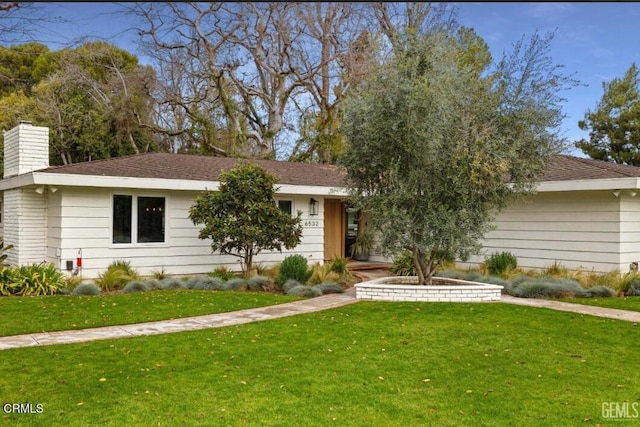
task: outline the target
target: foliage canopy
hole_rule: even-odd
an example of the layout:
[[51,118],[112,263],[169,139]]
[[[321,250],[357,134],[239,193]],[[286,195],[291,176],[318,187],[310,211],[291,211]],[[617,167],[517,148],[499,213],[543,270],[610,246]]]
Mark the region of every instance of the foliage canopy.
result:
[[203,225],[198,238],[205,239],[210,238],[212,250],[238,257],[243,261],[243,267],[246,273],[251,270],[254,256],[265,250],[273,250],[292,249],[300,243],[302,235],[301,211],[294,217],[282,211],[274,201],[276,177],[256,164],[239,162],[235,168],[220,174],[220,186],[218,191],[207,191],[197,197],[189,212],[189,217],[195,225]]
[[379,233],[383,250],[389,255],[411,250],[420,284],[428,284],[442,256],[455,255],[464,259],[479,249],[479,241],[490,228],[492,219],[511,202],[514,196],[532,192],[550,157],[561,149],[562,141],[554,129],[562,120],[558,91],[576,82],[559,73],[559,66],[553,65],[546,53],[553,35],[540,36],[535,34],[528,45],[517,43],[513,51],[493,67],[487,45],[471,30],[462,28],[457,31],[406,32],[401,43],[396,43],[391,59],[382,65],[346,102],[343,131],[349,142],[341,162],[347,171],[347,182],[354,202],[371,213],[371,226]]

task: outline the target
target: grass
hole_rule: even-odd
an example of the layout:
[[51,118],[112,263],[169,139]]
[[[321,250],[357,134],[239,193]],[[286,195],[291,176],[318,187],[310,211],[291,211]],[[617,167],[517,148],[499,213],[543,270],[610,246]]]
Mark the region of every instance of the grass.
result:
[[417,425],[459,426],[568,425],[615,425],[602,417],[603,402],[640,401],[640,371],[632,364],[640,350],[640,329],[627,322],[505,304],[439,304],[362,302],[328,311],[217,329],[67,345],[4,350],[0,359],[0,394],[4,402],[43,404],[43,414],[0,414],[0,424],[18,425],[81,426],[162,425],[217,425],[394,426]]
[[222,292],[189,290],[165,290],[140,293],[120,294],[109,294],[97,296],[52,296],[30,297],[0,297],[0,311],[3,315],[0,324],[0,336],[78,329],[163,320],[225,312],[284,303],[300,299],[295,297],[265,293],[235,292],[228,291]]
[[640,312],[640,297],[633,296],[631,297],[621,297],[599,298],[580,298],[558,299],[561,301],[571,303],[587,305],[610,308]]

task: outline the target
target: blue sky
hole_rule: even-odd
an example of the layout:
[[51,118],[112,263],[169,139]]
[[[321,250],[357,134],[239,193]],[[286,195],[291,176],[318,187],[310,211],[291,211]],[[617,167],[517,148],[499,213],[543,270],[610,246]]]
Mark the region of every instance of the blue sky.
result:
[[[562,127],[563,134],[570,142],[589,137],[588,133],[580,130],[577,124],[588,108],[594,109],[602,95],[602,83],[623,75],[633,62],[640,62],[640,3],[602,2],[502,3],[492,2],[454,3],[458,10],[458,18],[461,24],[472,28],[487,42],[495,59],[500,58],[504,50],[509,48],[523,36],[528,37],[536,31],[542,34],[549,31],[556,31],[550,54],[554,62],[565,66],[564,71],[581,81],[584,86],[575,87],[563,94],[567,101],[563,107],[567,116]],[[59,16],[68,23],[55,25],[50,23],[41,34],[42,42],[48,42],[56,39],[65,42],[82,37],[101,37],[118,46],[135,53],[134,41],[137,37],[134,31],[127,31],[133,21],[113,14],[116,5],[108,2],[89,3],[48,3],[49,16]],[[579,151],[573,149],[572,154],[580,155]],[[54,49],[60,46],[50,45]]]

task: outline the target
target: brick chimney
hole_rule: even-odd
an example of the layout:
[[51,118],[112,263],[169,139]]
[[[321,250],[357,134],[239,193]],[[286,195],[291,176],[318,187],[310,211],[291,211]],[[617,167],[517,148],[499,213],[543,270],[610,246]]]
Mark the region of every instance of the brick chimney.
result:
[[8,131],[4,132],[4,178],[16,175],[24,174],[49,167],[49,129],[46,127],[41,127],[33,126],[29,121],[20,121],[19,125]]

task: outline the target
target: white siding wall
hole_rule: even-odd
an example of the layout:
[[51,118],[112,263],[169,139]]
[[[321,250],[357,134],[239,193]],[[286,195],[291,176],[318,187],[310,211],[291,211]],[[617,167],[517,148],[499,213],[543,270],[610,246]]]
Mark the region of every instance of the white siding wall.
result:
[[[483,243],[481,255],[472,257],[467,263],[457,263],[461,266],[477,266],[488,256],[495,252],[509,251],[517,257],[519,266],[528,269],[545,268],[557,262],[571,269],[583,268],[589,271],[608,272],[613,270],[628,271],[629,263],[640,260],[640,194],[634,199],[625,191],[617,198],[609,191],[583,191],[573,192],[539,193],[525,200],[518,201],[499,216],[495,221],[496,229],[488,233]],[[388,262],[392,261],[378,254],[370,260]]]
[[[66,260],[75,260],[81,248],[83,263],[82,274],[83,278],[96,278],[113,260],[126,259],[144,276],[162,268],[171,275],[207,273],[221,264],[239,272],[240,268],[237,257],[212,254],[209,240],[199,240],[198,235],[199,227],[195,227],[188,217],[188,211],[198,192],[118,190],[104,189],[87,189],[79,188],[61,188],[62,196],[58,214],[55,207],[50,215],[52,224],[49,253],[55,253],[55,245],[59,245],[61,252],[61,267],[65,266]],[[167,209],[165,243],[127,244],[112,244],[112,194],[131,194],[135,196],[152,196],[165,197]],[[311,263],[323,261],[323,216],[321,203],[319,215],[311,217],[308,212],[309,196],[297,196],[277,195],[282,199],[293,200],[293,211],[303,210],[303,241],[294,250],[259,254],[255,261],[266,265],[281,261],[289,252],[305,255]],[[54,230],[55,218],[59,219],[59,231]]]
[[620,215],[620,270],[624,272],[628,271],[630,263],[635,262],[640,263],[640,191],[622,191],[620,195],[621,208]]
[[484,258],[494,252],[508,251],[517,256],[519,266],[526,268],[545,268],[556,261],[571,269],[583,268],[601,272],[606,272],[621,268],[620,257],[621,246],[619,240],[621,214],[620,210],[621,198],[617,198],[609,191],[583,191],[576,192],[540,193],[525,200],[517,202],[498,217],[495,223],[497,229],[488,233],[483,245],[482,256],[474,257],[470,260],[471,264],[483,262]]
[[46,251],[47,217],[46,196],[38,194],[31,188],[22,188],[20,189],[8,190],[4,192],[4,232],[5,244],[13,244],[14,248],[8,251],[7,262],[15,265],[39,263],[47,260]]

